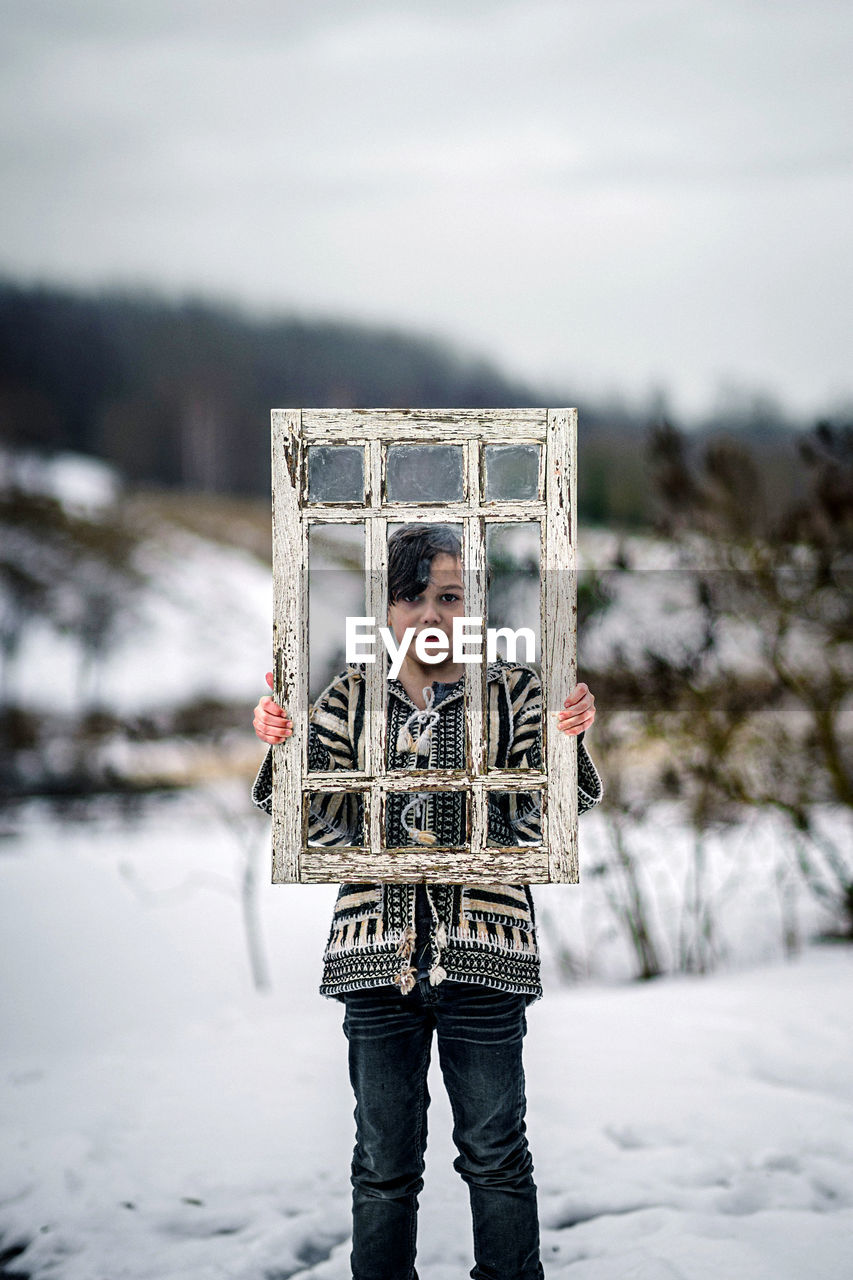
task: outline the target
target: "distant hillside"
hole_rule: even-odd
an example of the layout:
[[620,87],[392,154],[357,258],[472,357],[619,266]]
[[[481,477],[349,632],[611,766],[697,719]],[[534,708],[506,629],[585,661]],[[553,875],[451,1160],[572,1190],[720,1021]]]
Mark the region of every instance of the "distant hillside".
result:
[[[145,291],[88,293],[0,282],[0,435],[15,446],[84,452],[116,465],[131,486],[178,488],[204,492],[269,495],[269,410],[276,405],[494,407],[555,403],[577,404],[580,410],[579,515],[588,521],[638,527],[649,521],[652,509],[642,441],[649,420],[661,410],[591,403],[571,387],[549,391],[506,378],[490,361],[459,351],[451,344],[386,328],[339,322],[307,322],[293,317],[259,320],[226,305],[194,300],[171,302]],[[697,448],[704,434],[729,428],[753,445],[783,490],[796,484],[798,466],[788,421],[771,404],[747,402],[724,419],[711,419],[692,437]]]
[[535,395],[529,387],[508,381],[486,361],[459,354],[448,344],[386,329],[340,323],[305,323],[295,318],[261,321],[203,302],[168,303],[158,298],[127,294],[81,295],[55,289],[30,289],[7,284],[0,286],[0,403],[6,436],[11,443],[73,449],[111,460],[134,480],[217,491],[269,492],[269,408],[290,405],[489,406],[529,404]]

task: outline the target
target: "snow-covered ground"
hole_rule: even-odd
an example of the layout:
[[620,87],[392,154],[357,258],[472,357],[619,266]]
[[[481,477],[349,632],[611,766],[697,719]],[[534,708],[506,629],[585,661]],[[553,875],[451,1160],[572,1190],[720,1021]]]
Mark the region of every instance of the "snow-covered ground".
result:
[[[335,886],[272,886],[268,881],[268,819],[245,811],[244,794],[219,787],[149,804],[135,823],[102,812],[95,822],[74,824],[32,804],[0,846],[0,891],[4,905],[0,973],[0,1248],[27,1243],[15,1265],[44,1280],[345,1280],[348,1274],[352,1108],[340,1004],[316,993]],[[853,1272],[853,953],[844,947],[811,947],[794,960],[648,984],[559,987],[549,968],[545,998],[529,1008],[526,1059],[529,1134],[540,1192],[544,1263],[549,1280],[841,1280]],[[418,1267],[422,1280],[462,1280],[473,1264],[467,1190],[452,1168],[451,1117],[433,1054],[426,1186],[421,1198]],[[259,993],[250,981],[239,893],[240,868],[248,855],[258,867],[257,911],[273,988]],[[588,892],[584,885],[537,887],[540,908],[560,895]],[[581,860],[600,834],[595,812],[582,819]]]
[[[245,698],[250,707],[264,689],[263,675],[270,665],[272,630],[272,584],[270,570],[248,552],[219,544],[177,527],[164,526],[157,537],[142,542],[135,557],[138,567],[151,577],[151,585],[133,596],[119,621],[112,647],[99,664],[96,681],[99,698],[117,714],[132,714],[209,698]],[[48,683],[53,706],[58,713],[78,713],[81,708],[79,643],[73,635],[63,635],[45,621],[27,629],[25,661],[17,661],[10,680],[11,695],[20,706],[40,706]]]

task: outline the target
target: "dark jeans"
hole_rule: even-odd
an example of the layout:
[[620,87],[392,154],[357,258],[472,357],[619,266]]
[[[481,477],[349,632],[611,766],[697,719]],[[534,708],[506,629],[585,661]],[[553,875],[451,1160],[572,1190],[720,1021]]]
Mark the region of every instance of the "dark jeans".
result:
[[405,996],[392,986],[347,993],[344,1030],[349,1042],[350,1077],[355,1095],[356,1142],[352,1164],[353,1206],[352,1280],[414,1280],[418,1194],[423,1188],[429,1095],[426,1082],[434,1027],[437,1031],[439,1060],[454,1119],[453,1139],[459,1153],[453,1165],[468,1186],[473,1224],[475,1266],[469,1275],[475,1280],[545,1280],[539,1256],[539,1228],[533,1166],[526,1138],[522,1042],[526,1029],[526,997],[476,985],[447,980],[432,988],[424,978]]

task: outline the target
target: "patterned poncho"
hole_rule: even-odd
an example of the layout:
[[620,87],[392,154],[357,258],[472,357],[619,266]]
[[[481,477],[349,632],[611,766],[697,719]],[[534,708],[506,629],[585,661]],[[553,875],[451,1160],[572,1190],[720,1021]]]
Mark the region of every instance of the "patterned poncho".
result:
[[[541,997],[540,959],[531,889],[525,885],[427,884],[426,893],[431,915],[429,981],[434,984],[446,980],[463,981],[524,994],[530,1002]],[[409,883],[348,883],[340,886],[323,960],[321,994],[338,999],[347,991],[393,984],[405,995],[415,986],[414,952],[416,885]],[[388,680],[387,768],[465,768],[464,678],[453,685],[425,689],[427,706],[419,710],[398,680]],[[501,768],[541,768],[541,687],[537,674],[527,665],[498,659],[487,668],[487,757],[489,766]],[[351,664],[318,696],[309,717],[309,770],[364,769],[365,664]],[[416,845],[454,845],[465,841],[465,792],[450,790],[438,793],[388,793],[386,809],[386,844],[395,846]],[[539,839],[539,804],[533,793],[509,792],[489,795],[488,838],[498,844],[530,843]],[[361,829],[361,798],[355,790],[316,797],[310,812],[308,838],[312,845],[350,844]],[[578,813],[583,813],[602,800],[602,783],[580,735],[578,739]],[[252,789],[253,803],[271,813],[272,748],[268,750]]]

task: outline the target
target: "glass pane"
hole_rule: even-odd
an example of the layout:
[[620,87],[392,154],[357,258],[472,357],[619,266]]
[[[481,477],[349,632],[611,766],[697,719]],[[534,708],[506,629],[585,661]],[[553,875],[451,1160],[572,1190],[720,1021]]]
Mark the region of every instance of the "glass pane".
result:
[[541,790],[531,791],[489,791],[487,795],[487,844],[501,846],[524,845],[537,845],[541,843]]
[[489,767],[510,769],[541,767],[541,728],[542,724],[540,642],[540,521],[510,523],[490,523],[486,525],[487,599],[487,656],[490,662],[503,659],[508,666],[504,673],[509,690],[509,705],[502,679],[490,677],[486,722]]
[[462,571],[462,526],[457,524],[391,522],[388,527],[388,637],[380,642],[389,652],[386,713],[387,733],[386,767],[392,770],[443,768],[465,769],[467,735],[464,694],[466,663],[453,661],[454,618],[464,618],[466,593]]
[[539,458],[540,446],[535,444],[516,445],[487,445],[485,450],[486,466],[485,497],[487,501],[500,499],[509,500],[534,499],[538,497]]
[[308,451],[308,502],[364,502],[364,454],[362,448],[347,446],[309,446]]
[[463,452],[460,445],[394,445],[388,447],[386,455],[387,477],[387,497],[389,501],[428,503],[458,501],[463,498]]
[[[348,702],[353,693],[353,680],[348,677],[346,658],[346,618],[365,616],[365,528],[363,522],[310,523],[308,533],[308,628],[309,702],[314,709],[322,694],[323,717],[312,719],[309,740],[309,770],[356,767],[348,730]],[[340,730],[336,728],[335,719],[340,719]]]
[[308,812],[307,845],[314,846],[351,845],[357,847],[365,847],[364,798],[362,792],[348,791],[303,793],[303,813]]
[[423,792],[401,793],[387,793],[385,799],[385,833],[386,847],[422,847],[428,859],[430,849],[437,847],[465,847],[469,842],[468,816],[470,811],[467,792],[457,789],[452,789]]

